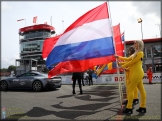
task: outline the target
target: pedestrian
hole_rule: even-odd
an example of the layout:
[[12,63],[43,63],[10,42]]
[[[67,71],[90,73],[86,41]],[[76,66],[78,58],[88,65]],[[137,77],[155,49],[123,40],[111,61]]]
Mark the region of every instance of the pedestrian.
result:
[[71,93],[76,94],[75,91],[76,79],[78,81],[80,92],[80,94],[83,94],[81,82],[81,72],[73,72],[72,78],[73,82],[72,86],[73,88],[73,92]]
[[84,72],[81,72],[81,81],[83,86],[85,86],[84,81]]
[[[146,113],[146,93],[143,83],[142,79],[144,75],[144,72],[142,67],[142,63],[144,55],[143,50],[144,44],[142,40],[137,40],[135,41],[134,42],[135,52],[132,56],[127,58],[128,59],[124,59],[127,61],[125,64],[121,65],[121,68],[126,68],[130,66],[132,66],[133,73],[131,73],[130,78],[130,82],[127,89],[128,89],[128,102],[126,106],[126,109],[122,111],[124,112],[122,113],[129,113],[129,114],[133,113],[132,106],[134,95],[134,91],[136,87],[137,87],[140,93],[140,105],[139,109],[136,110],[137,112]],[[115,55],[116,58],[120,60],[123,60],[124,58],[120,56]]]
[[152,72],[152,68],[150,66],[149,69],[147,71],[147,75],[149,80],[149,84],[152,84],[152,77],[153,73]]
[[87,72],[85,72],[85,80],[87,81],[84,83],[88,85],[88,82],[90,85],[89,80],[89,76]]
[[[127,89],[130,82],[130,78],[132,73],[133,73],[132,66],[128,66],[130,67],[125,68],[126,76],[126,99],[124,103],[123,101],[123,104],[127,104],[128,102],[128,98],[127,95],[128,97],[128,93],[127,90],[129,89]],[[133,104],[137,104],[139,102],[138,95],[138,88],[136,87],[134,91],[134,95]],[[133,46],[129,47],[128,52],[130,58],[131,55],[132,57],[135,52],[135,50]],[[122,62],[122,64],[125,64],[125,62]]]
[[92,76],[93,72],[90,68],[88,71],[89,79],[89,86],[92,85],[93,87],[93,83]]

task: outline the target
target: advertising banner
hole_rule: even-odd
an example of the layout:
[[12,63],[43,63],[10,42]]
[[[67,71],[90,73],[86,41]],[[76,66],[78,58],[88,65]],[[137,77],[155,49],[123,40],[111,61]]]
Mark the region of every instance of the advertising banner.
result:
[[[106,75],[102,75],[97,78],[98,79],[93,78],[93,84],[118,84],[119,81],[121,81],[121,83],[126,83],[124,82],[125,80],[125,74],[120,74],[119,78],[118,79],[118,74],[104,74]],[[161,83],[161,79],[162,79],[161,73],[153,73],[153,76],[152,83]],[[61,76],[62,78],[62,84],[72,84],[72,79],[71,81],[72,76],[68,76],[70,75],[66,76]],[[143,79],[142,79],[144,83],[149,83],[148,77],[146,73],[145,72]]]

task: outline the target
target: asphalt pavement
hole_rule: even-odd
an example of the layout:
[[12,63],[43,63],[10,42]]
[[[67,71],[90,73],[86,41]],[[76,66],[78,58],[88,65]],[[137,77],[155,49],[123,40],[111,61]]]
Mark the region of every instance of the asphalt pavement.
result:
[[[76,89],[76,93],[74,96],[72,93],[72,85],[62,85],[61,89],[47,91],[35,92],[31,90],[10,90],[1,92],[1,98],[2,118],[12,120],[25,120],[23,119],[30,120],[70,120],[100,120],[98,121],[117,120],[117,121],[124,120],[138,121],[147,120],[161,120],[161,84],[154,84],[150,85],[148,84],[144,84],[146,90],[147,96],[147,112],[144,114],[140,114],[134,110],[139,109],[139,104],[133,105],[133,114],[127,115],[121,113],[121,108],[120,104],[119,97],[118,85],[103,85],[83,86],[83,93],[81,96],[79,93],[79,88],[77,84]],[[123,107],[124,109],[124,104]]]

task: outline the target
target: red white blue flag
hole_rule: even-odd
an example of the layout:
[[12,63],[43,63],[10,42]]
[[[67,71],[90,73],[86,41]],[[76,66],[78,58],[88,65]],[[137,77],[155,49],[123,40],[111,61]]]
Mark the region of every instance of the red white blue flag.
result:
[[49,79],[52,76],[64,73],[73,72],[81,72],[86,70],[96,65],[106,64],[106,63],[114,61],[115,59],[114,55],[115,53],[111,28],[110,20],[108,11],[107,2],[105,2],[105,3],[89,11],[76,20],[76,21],[67,28],[58,40],[49,54],[46,60],[46,67],[49,68],[54,65],[58,63],[59,63],[57,66],[49,71],[48,75]]
[[42,57],[45,61],[46,60],[49,54],[50,53],[57,42],[61,35],[61,34],[54,37],[48,38],[44,41],[42,51]]
[[[114,26],[113,27],[114,34],[114,38],[116,50],[117,55],[122,56],[124,56],[123,52],[124,48],[123,40],[122,39],[124,38],[122,38],[124,35],[124,33],[121,34],[120,31],[120,23]],[[116,73],[117,71],[116,66],[117,68],[116,63],[116,61],[112,62],[111,62],[107,64],[99,65],[101,66],[97,69],[96,70],[94,74],[93,73],[93,77],[98,78],[99,75],[104,74]]]

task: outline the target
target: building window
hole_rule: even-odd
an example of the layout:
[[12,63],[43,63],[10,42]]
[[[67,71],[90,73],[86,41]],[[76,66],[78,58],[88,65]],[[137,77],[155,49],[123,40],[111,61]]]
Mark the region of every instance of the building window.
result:
[[43,37],[46,38],[51,36],[50,32],[46,31],[43,32]]
[[36,41],[32,41],[24,42],[20,43],[20,47],[21,49],[20,53],[24,53],[33,52],[37,52],[35,51],[41,52],[42,50],[42,48],[44,40],[34,40]]
[[162,48],[161,45],[155,45],[157,46],[153,46],[152,52],[153,50],[153,56],[156,57],[161,57],[162,55],[162,51],[161,53]]
[[19,35],[20,39],[19,37],[20,41],[22,39],[24,39],[24,35]]
[[155,72],[162,72],[161,64],[155,64],[154,68]]
[[144,52],[143,50],[144,54],[144,58],[146,58],[146,47],[144,47]]
[[147,58],[151,58],[152,57],[151,54],[151,47],[146,47],[146,52]]
[[131,56],[129,54],[129,50],[130,46],[126,48],[126,57],[127,57]]
[[37,32],[35,37],[43,37],[43,33],[44,32],[41,31]]

